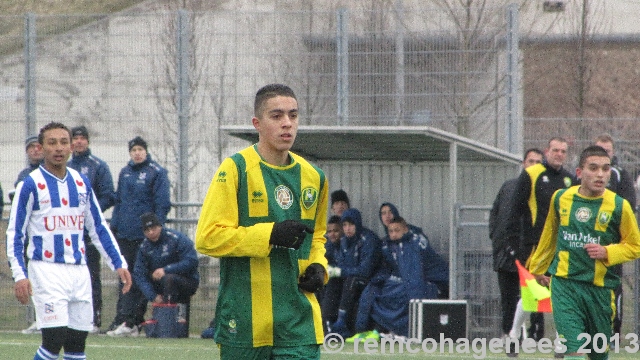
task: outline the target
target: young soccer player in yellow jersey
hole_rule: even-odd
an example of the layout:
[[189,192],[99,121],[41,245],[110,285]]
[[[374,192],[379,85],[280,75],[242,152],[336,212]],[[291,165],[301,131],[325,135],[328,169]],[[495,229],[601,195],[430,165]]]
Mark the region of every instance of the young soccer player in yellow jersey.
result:
[[260,136],[257,143],[224,160],[214,176],[204,202],[196,233],[196,249],[203,254],[220,258],[220,285],[215,317],[216,323],[214,338],[220,347],[221,359],[320,359],[320,346],[324,337],[319,305],[314,294],[328,279],[326,273],[325,242],[328,202],[328,183],[323,171],[290,151],[296,137],[298,125],[298,106],[295,94],[287,85],[271,84],[260,89],[255,96],[253,124]]
[[[550,286],[554,320],[560,337],[565,339],[566,352],[565,359],[583,359],[585,350],[591,350],[588,358],[598,360],[608,359],[608,345],[612,335],[612,320],[614,312],[614,290],[620,283],[619,277],[610,267],[640,257],[640,234],[634,214],[629,202],[606,188],[610,176],[611,158],[601,146],[591,146],[583,150],[576,173],[581,180],[581,185],[559,190],[554,193],[539,244],[530,261],[529,269],[541,285]],[[544,276],[548,272],[552,277]],[[588,334],[587,338],[579,334]]]

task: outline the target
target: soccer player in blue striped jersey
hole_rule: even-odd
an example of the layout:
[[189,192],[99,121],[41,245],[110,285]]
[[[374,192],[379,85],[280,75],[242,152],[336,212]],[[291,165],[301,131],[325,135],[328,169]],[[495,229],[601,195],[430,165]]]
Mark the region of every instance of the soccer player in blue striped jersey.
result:
[[[529,270],[541,285],[550,286],[554,320],[560,337],[565,339],[566,352],[565,359],[583,359],[580,348],[591,349],[590,359],[603,360],[608,358],[608,346],[612,331],[612,321],[615,311],[614,290],[620,283],[620,278],[611,266],[640,258],[640,234],[634,213],[628,201],[606,188],[611,174],[611,160],[604,148],[595,145],[586,148],[581,155],[577,175],[581,180],[581,185],[559,190],[554,193],[541,237],[537,248],[530,260]],[[588,339],[580,334],[590,334],[590,343],[585,344]],[[604,336],[605,343],[593,344]]]
[[[42,343],[36,352],[34,360],[48,360],[57,359],[61,349],[64,348],[64,359],[86,360],[85,347],[88,331],[92,330],[93,309],[90,276],[86,261],[86,246],[83,240],[83,231],[87,231],[110,268],[116,271],[125,285],[123,291],[128,291],[131,286],[131,277],[117,244],[107,225],[95,195],[87,178],[66,165],[71,151],[71,131],[61,123],[52,122],[40,129],[39,140],[44,153],[44,163],[19,183],[13,200],[7,232],[7,254],[15,284],[14,289],[17,300],[26,305],[32,297],[36,313],[36,322],[42,333]],[[31,237],[28,247],[24,248],[26,233]],[[29,260],[27,269],[24,259],[25,251]]]

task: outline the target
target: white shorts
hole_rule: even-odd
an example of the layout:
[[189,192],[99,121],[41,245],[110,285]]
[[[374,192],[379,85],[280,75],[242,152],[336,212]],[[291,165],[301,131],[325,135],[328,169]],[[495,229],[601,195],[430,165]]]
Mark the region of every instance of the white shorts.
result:
[[29,279],[31,283],[37,324],[38,328],[67,327],[81,331],[90,331],[93,327],[93,313],[91,284],[89,271],[87,265],[77,265],[53,263],[41,261],[29,261],[28,266]]

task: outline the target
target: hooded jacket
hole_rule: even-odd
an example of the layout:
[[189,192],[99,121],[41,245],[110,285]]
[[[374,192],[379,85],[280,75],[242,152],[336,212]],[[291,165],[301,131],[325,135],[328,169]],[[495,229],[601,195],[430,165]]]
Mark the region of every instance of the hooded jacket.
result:
[[[382,221],[382,216],[381,212],[383,207],[388,206],[394,217],[395,218],[399,217],[400,215],[398,210],[396,206],[393,204],[389,202],[386,202],[382,203],[379,209],[379,219],[380,221],[383,225],[385,233],[385,237],[388,236],[388,231],[387,227]],[[424,234],[423,230],[419,227],[409,224],[407,224],[410,230],[415,233],[420,233]]]
[[341,269],[341,277],[361,277],[369,279],[371,277],[376,266],[379,263],[381,255],[380,250],[380,240],[376,234],[369,229],[362,226],[361,214],[357,209],[353,208],[344,211],[341,219],[342,223],[346,221],[354,224],[356,228],[356,234],[352,237],[348,237],[344,234],[340,241],[340,251],[341,255],[338,260],[338,264]]
[[382,248],[383,255],[385,262],[391,266],[391,274],[401,278],[406,285],[406,289],[411,299],[428,298],[425,284],[428,282],[437,283],[448,283],[449,279],[449,270],[448,263],[432,249],[426,236],[420,233],[413,233],[410,229],[399,241],[385,241]]

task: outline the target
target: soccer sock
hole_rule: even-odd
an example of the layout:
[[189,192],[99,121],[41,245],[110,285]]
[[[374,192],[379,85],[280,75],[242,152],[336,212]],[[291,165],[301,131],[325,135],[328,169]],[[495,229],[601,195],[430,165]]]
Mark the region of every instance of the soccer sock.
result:
[[58,354],[54,354],[45,349],[44,347],[40,346],[36,352],[35,357],[34,355],[34,360],[54,360],[58,359]]
[[526,316],[527,312],[524,311],[522,303],[522,299],[520,299],[517,304],[512,327],[508,335],[513,338],[519,338],[520,336],[522,326],[526,320]]
[[83,352],[65,352],[63,359],[64,360],[86,360],[86,354]]

